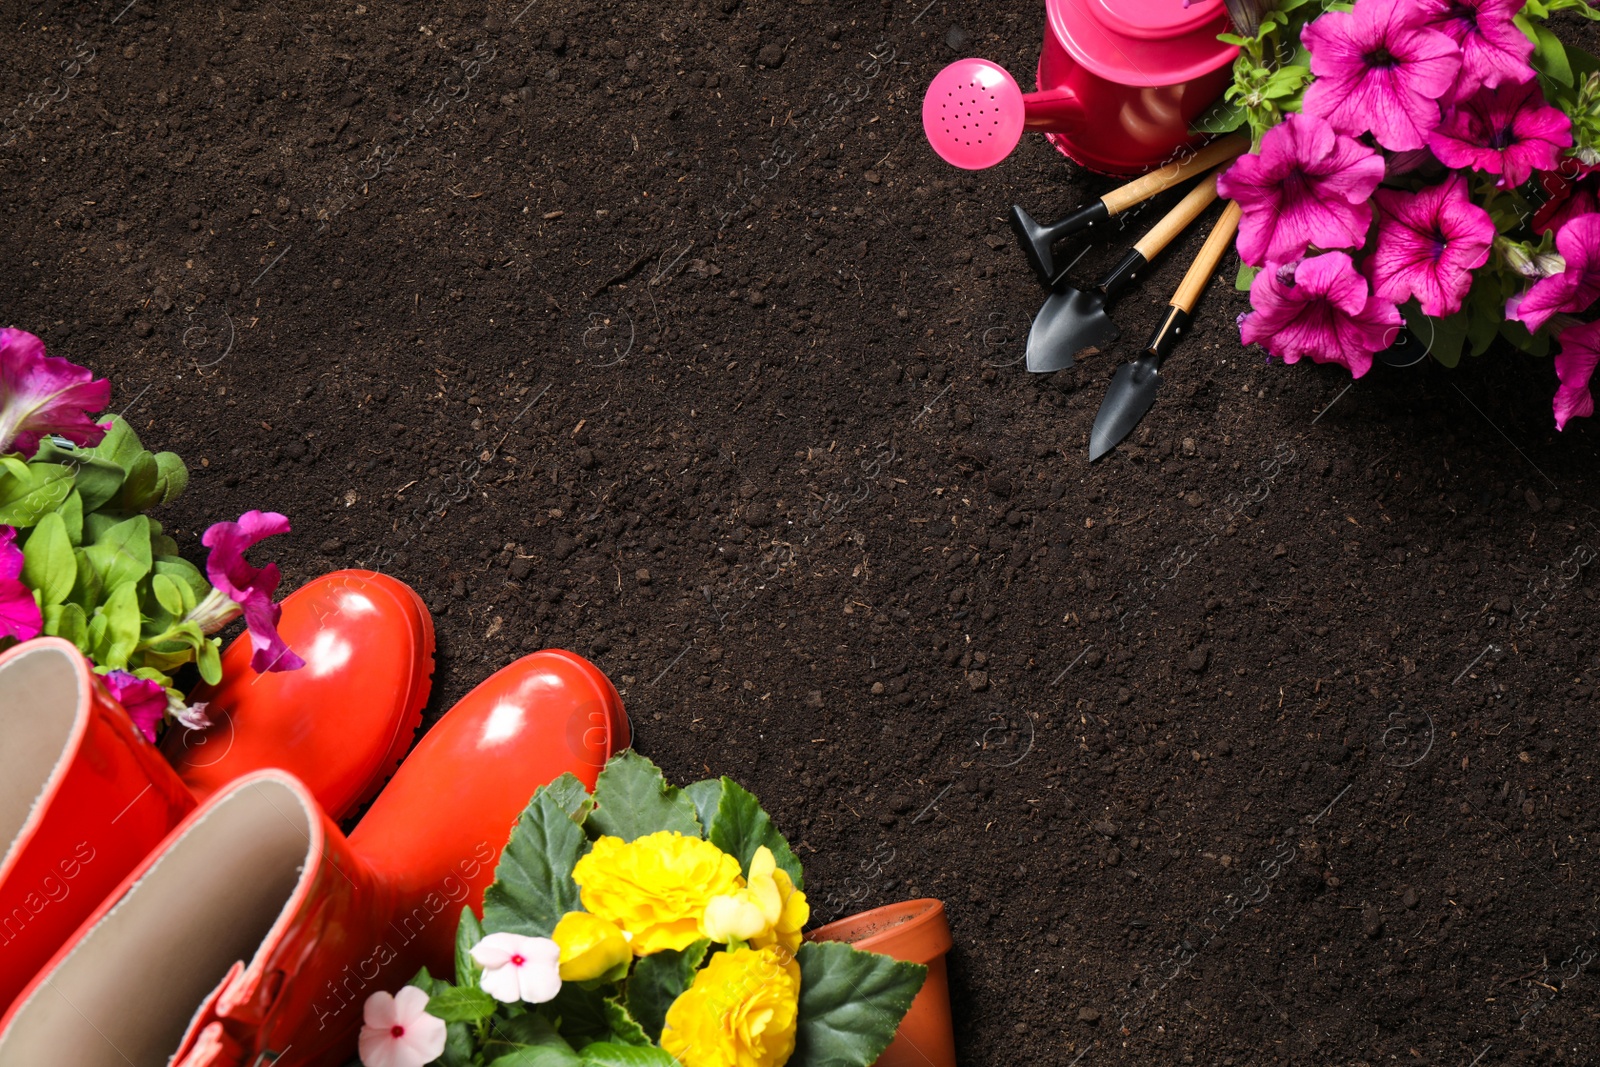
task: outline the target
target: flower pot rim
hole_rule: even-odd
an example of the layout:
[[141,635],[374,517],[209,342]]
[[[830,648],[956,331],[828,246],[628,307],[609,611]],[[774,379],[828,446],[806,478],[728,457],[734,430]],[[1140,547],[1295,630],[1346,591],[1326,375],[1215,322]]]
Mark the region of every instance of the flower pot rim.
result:
[[845,941],[861,951],[870,951],[926,964],[950,951],[953,942],[942,901],[936,898],[918,898],[872,909],[836,920],[809,933],[807,941]]

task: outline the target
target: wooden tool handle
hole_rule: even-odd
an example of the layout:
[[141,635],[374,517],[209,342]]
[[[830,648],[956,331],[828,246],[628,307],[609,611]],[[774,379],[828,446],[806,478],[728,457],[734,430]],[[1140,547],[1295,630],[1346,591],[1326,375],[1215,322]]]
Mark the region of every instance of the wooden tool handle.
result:
[[1219,170],[1207,175],[1162,219],[1135,244],[1134,248],[1148,261],[1152,261],[1167,245],[1187,228],[1218,197],[1217,182]]
[[1198,174],[1230,161],[1247,151],[1250,146],[1250,138],[1244,134],[1232,134],[1201,148],[1180,162],[1175,160],[1105,195],[1102,200],[1109,214],[1114,216]]
[[1234,238],[1240,223],[1241,209],[1237,202],[1230,201],[1182,281],[1170,304],[1186,313],[1191,312]]

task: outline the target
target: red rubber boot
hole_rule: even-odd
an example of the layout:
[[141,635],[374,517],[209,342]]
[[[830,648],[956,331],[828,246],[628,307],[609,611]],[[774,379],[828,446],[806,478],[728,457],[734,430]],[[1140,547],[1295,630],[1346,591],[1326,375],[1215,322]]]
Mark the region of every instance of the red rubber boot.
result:
[[[510,665],[473,690],[428,733],[346,842],[318,811],[308,791],[285,773],[268,771],[236,782],[215,794],[98,910],[0,1021],[0,1067],[29,1067],[46,1059],[90,1067],[172,1059],[178,1067],[342,1064],[351,1058],[366,996],[401,986],[422,966],[452,972],[454,933],[461,906],[477,907],[514,822],[537,787],[570,770],[591,788],[601,765],[630,740],[619,696],[597,668],[571,653],[541,652]],[[79,1019],[69,1048],[56,1033],[70,1011]],[[280,817],[264,838],[259,828],[269,808]]]
[[0,864],[0,1012],[85,918],[203,797],[246,773],[275,765],[303,776],[322,808],[338,819],[371,798],[393,772],[412,742],[428,694],[434,644],[432,620],[416,595],[403,583],[376,573],[339,572],[310,581],[283,601],[280,631],[308,662],[302,670],[258,675],[249,667],[249,637],[237,638],[223,654],[223,682],[195,693],[195,701],[207,701],[214,726],[202,731],[168,730],[164,747],[177,772],[136,731],[76,648],[57,638],[32,639],[0,656],[0,843],[10,842]]
[[4,1009],[76,928],[195,805],[194,798],[112,698],[72,644],[54,637],[31,640],[0,655],[0,842],[8,842],[0,868],[0,1010]]
[[247,634],[235,639],[222,655],[223,681],[216,687],[200,687],[190,700],[205,703],[212,727],[197,731],[175,727],[163,739],[162,750],[200,800],[243,775],[267,767],[283,768],[299,778],[336,822],[366,803],[391,776],[410,747],[429,694],[435,639],[431,617],[417,595],[405,584],[377,572],[339,571],[311,581],[283,600],[278,632],[307,663],[300,670],[257,674],[250,666],[252,651]]

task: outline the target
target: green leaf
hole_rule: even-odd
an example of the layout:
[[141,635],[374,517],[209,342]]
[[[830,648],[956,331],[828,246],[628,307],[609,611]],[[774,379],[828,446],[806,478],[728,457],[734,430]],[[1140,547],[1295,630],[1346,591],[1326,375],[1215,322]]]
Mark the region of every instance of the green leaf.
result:
[[60,513],[53,512],[41,518],[23,545],[24,565],[22,575],[24,583],[39,593],[45,606],[60,605],[66,602],[77,579],[77,567],[66,523]]
[[196,650],[196,662],[203,681],[211,685],[219,683],[221,679],[220,650],[220,639],[214,637],[206,639]]
[[159,503],[165,504],[173,501],[186,489],[189,479],[187,467],[178,455],[169,451],[155,453],[154,459],[157,466],[157,477],[156,488]]
[[1571,86],[1574,80],[1572,68],[1568,60],[1565,48],[1558,37],[1542,24],[1533,24],[1535,50],[1532,60],[1536,69],[1546,76],[1565,86]]
[[624,1005],[614,998],[606,998],[604,1002],[605,1017],[615,1043],[624,1046],[650,1046],[654,1043]]
[[1191,135],[1223,134],[1232,132],[1244,126],[1248,118],[1248,112],[1244,107],[1220,98],[1197,118],[1190,126]]
[[1241,263],[1235,282],[1236,291],[1248,292],[1255,278],[1259,274],[1260,268]]
[[555,796],[542,786],[519,818],[495,871],[495,880],[485,891],[483,929],[490,933],[503,931],[526,935],[548,937],[565,913],[582,909],[577,887],[571,875],[587,844],[583,830],[572,821]]
[[660,831],[677,831],[687,836],[700,837],[702,833],[693,802],[679,790],[669,785],[658,767],[647,758],[629,749],[611,758],[598,777],[594,797],[596,807],[586,823],[594,832],[628,841]]
[[581,825],[593,808],[593,801],[587,789],[579,779],[569,771],[563,774],[545,787],[549,794],[563,809],[574,822]]
[[459,1022],[476,1023],[494,1014],[498,1002],[490,995],[475,986],[448,986],[430,996],[426,1009],[427,1013],[447,1022]]
[[163,575],[171,578],[188,590],[188,594],[185,599],[185,615],[191,610],[212,591],[209,582],[196,566],[181,557],[173,555],[157,555],[154,560],[153,569],[156,574]]
[[110,503],[114,509],[126,513],[138,513],[147,510],[161,501],[158,487],[159,469],[154,456],[148,452],[141,451],[128,466],[127,474],[117,494]]
[[1418,301],[1412,300],[1402,305],[1400,309],[1408,328],[1415,337],[1434,358],[1443,365],[1452,368],[1458,365],[1467,335],[1467,314],[1463,311],[1444,318],[1436,318],[1422,314]]
[[777,829],[755,796],[729,778],[724,777],[722,794],[715,814],[707,832],[707,838],[720,849],[739,859],[742,873],[748,877],[751,861],[759,847],[766,846],[772,851],[778,867],[788,873],[795,886],[803,889],[801,865],[785,838]]
[[84,549],[74,549],[77,577],[71,597],[72,602],[79,605],[88,616],[99,605],[103,590],[103,578],[89,559]]
[[150,522],[144,515],[136,515],[110,527],[84,550],[90,561],[102,576],[106,587],[114,591],[123,584],[132,585],[149,573],[153,563],[150,540]]
[[112,424],[105,436],[96,447],[86,450],[79,450],[79,454],[85,454],[108,461],[125,470],[144,449],[137,435],[122,416],[116,415],[109,420]]
[[139,642],[141,623],[137,602],[137,586],[131,582],[115,588],[101,609],[102,617],[107,621],[103,638],[97,645],[96,666],[107,669],[126,669],[129,658]]
[[68,467],[58,464],[34,462],[29,464],[27,478],[19,478],[8,471],[5,477],[0,479],[0,525],[10,525],[20,529],[32,527],[45,515],[57,509],[72,491],[72,474]]
[[796,1048],[792,1062],[799,1064],[870,1064],[877,1060],[893,1038],[901,1020],[924,982],[928,968],[874,953],[862,952],[842,942],[807,942],[796,953],[802,971]]
[[723,788],[723,779],[715,778],[695,782],[683,788],[683,792],[690,797],[695,806],[698,819],[702,827],[709,827],[720,802]]
[[652,1040],[659,1040],[666,1013],[674,1001],[688,988],[710,945],[709,939],[700,939],[681,951],[667,950],[639,958],[628,982],[626,994],[628,1010]]
[[679,1067],[679,1061],[662,1049],[651,1046],[644,1047],[608,1042],[601,1042],[587,1045],[581,1052],[581,1061],[584,1067]]
[[85,511],[90,512],[97,511],[117,495],[127,475],[123,468],[109,461],[82,453],[76,453],[68,462],[74,471],[75,486],[83,498]]
[[67,497],[57,512],[63,519],[70,543],[74,547],[82,546],[83,506],[81,495],[74,489]]
[[151,576],[151,590],[156,600],[167,613],[174,617],[181,617],[185,614],[184,599],[179,584],[167,575],[158,573]]
[[45,609],[45,632],[51,635],[60,637],[73,643],[80,652],[88,653],[89,649],[87,619],[83,610],[76,602]]
[[579,1056],[545,1016],[535,1012],[507,1020],[497,1018],[491,1021],[489,1037],[485,1047],[486,1052],[503,1048],[512,1049],[490,1061],[490,1067],[581,1067],[582,1062]]
[[585,988],[582,983],[568,982],[563,984],[556,997],[542,1006],[542,1011],[557,1022],[560,1033],[575,1048],[581,1048],[590,1042],[608,1040],[612,1035],[611,1025],[605,1006],[605,995],[598,990]]
[[455,939],[455,957],[456,983],[460,986],[477,987],[481,974],[481,969],[471,956],[469,951],[485,937],[483,927],[470,907],[463,907]]

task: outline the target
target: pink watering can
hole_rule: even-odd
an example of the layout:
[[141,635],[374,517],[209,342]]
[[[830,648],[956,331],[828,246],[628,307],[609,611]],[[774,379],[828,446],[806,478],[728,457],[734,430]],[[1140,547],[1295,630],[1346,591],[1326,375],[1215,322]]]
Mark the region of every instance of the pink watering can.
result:
[[1038,92],[1024,94],[1008,71],[984,59],[963,59],[945,68],[931,83],[923,107],[923,124],[931,146],[948,162],[965,169],[983,169],[1001,161],[1014,149],[1024,131],[1043,132],[1061,152],[1090,169],[1109,174],[1135,174],[1166,162],[1192,142],[1188,126],[1219,98],[1230,82],[1237,49],[1216,39],[1231,28],[1224,0],[1046,0],[1047,28],[1037,74]]

